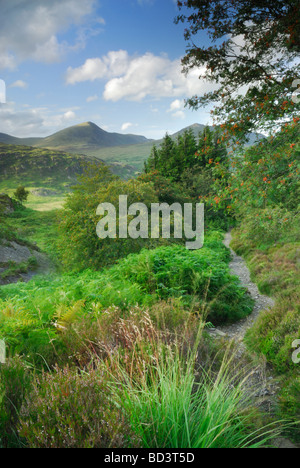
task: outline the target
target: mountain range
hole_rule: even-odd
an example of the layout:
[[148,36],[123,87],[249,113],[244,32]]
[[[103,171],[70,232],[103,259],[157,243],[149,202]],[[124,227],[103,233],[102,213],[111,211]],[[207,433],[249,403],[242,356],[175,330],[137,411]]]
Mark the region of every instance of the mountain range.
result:
[[[44,138],[19,138],[2,133],[0,133],[0,143],[11,145],[28,146],[33,148],[48,149],[52,151],[58,151],[100,159],[108,164],[112,165],[118,173],[122,174],[123,168],[127,178],[142,170],[144,162],[149,156],[153,145],[159,146],[162,140],[152,140],[140,135],[112,133],[105,131],[92,122],[86,122],[81,124],[70,127]],[[196,137],[206,126],[197,123],[183,129],[171,136],[175,139],[186,130],[192,129]],[[251,138],[250,144],[254,142],[257,137],[253,134]]]
[[79,148],[96,149],[107,147],[132,145],[146,143],[149,141],[146,137],[142,136],[128,134],[126,135],[115,133],[110,133],[100,128],[95,124],[91,122],[86,122],[65,129],[45,138],[18,138],[6,134],[0,133],[0,142],[6,144],[25,145],[43,148],[56,149],[67,151],[71,149],[78,151]]

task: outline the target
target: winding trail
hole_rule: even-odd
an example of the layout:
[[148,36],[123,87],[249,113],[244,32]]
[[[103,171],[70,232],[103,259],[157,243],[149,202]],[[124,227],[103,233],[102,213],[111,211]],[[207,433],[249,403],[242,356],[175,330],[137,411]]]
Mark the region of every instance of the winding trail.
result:
[[[224,245],[231,250],[232,259],[230,263],[230,269],[232,274],[239,277],[242,285],[246,288],[255,302],[254,309],[251,315],[235,324],[218,327],[213,334],[235,341],[237,345],[236,358],[242,360],[246,352],[246,347],[244,343],[244,338],[246,333],[253,325],[262,311],[274,308],[275,302],[273,298],[260,294],[259,290],[257,285],[251,281],[250,272],[244,259],[236,254],[230,247],[232,239],[231,231],[225,235]],[[249,380],[249,384],[255,386],[258,390],[255,396],[257,399],[257,406],[265,412],[273,413],[274,402],[276,401],[279,388],[278,383],[271,370],[266,365],[259,368],[254,372]],[[275,448],[300,448],[299,446],[295,446],[290,440],[283,438],[278,438],[273,442]]]
[[235,324],[218,328],[229,337],[234,339],[237,341],[242,341],[248,329],[252,327],[254,323],[262,311],[273,308],[275,304],[275,300],[270,297],[262,295],[260,293],[257,285],[250,280],[250,273],[245,261],[243,258],[238,256],[230,247],[230,245],[232,238],[231,232],[226,234],[224,242],[225,246],[229,248],[232,256],[232,260],[230,266],[231,273],[239,277],[242,285],[247,288],[252,298],[254,299],[255,303],[254,309],[251,315]]

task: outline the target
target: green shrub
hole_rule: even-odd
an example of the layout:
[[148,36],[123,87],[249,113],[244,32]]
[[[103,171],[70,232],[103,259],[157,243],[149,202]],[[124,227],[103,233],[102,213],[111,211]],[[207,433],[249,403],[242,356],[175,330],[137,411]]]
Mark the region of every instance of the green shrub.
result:
[[297,442],[300,442],[300,377],[295,373],[285,379],[283,387],[280,393],[279,400],[279,417],[286,419],[289,419],[294,422],[294,426],[291,427],[287,435]]
[[290,211],[285,208],[276,206],[263,209],[254,209],[250,211],[243,217],[243,221],[241,225],[238,229],[239,235],[236,240],[241,247],[244,246],[249,245],[254,248],[257,247],[268,247],[280,243],[288,243],[300,241],[299,229],[300,215],[296,212]]
[[131,253],[139,252],[143,247],[157,245],[159,243],[151,239],[111,238],[101,239],[97,236],[96,227],[101,218],[95,214],[100,203],[111,203],[116,209],[116,222],[119,227],[119,195],[128,195],[128,206],[134,203],[142,202],[148,207],[153,203],[159,202],[152,184],[134,180],[126,182],[119,180],[108,171],[107,167],[98,168],[92,178],[89,173],[81,177],[80,182],[74,189],[73,193],[68,197],[65,207],[61,214],[59,245],[60,258],[65,268],[69,271],[81,271],[88,268],[101,269],[106,266],[113,265],[119,259]]
[[218,245],[218,250],[205,247],[198,251],[189,251],[182,246],[163,247],[150,251],[144,250],[137,256],[129,256],[112,269],[112,274],[138,284],[148,294],[157,294],[162,300],[174,297],[182,298],[184,304],[189,305],[195,300],[199,303],[199,313],[204,310],[213,323],[232,322],[243,318],[251,313],[253,302],[246,294],[246,290],[239,285],[238,279],[230,275],[227,263],[228,251]]

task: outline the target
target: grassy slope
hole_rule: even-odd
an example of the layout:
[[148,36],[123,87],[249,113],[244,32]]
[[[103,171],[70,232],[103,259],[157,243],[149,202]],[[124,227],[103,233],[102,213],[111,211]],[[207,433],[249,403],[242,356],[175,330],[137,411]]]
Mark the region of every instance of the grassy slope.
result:
[[23,185],[31,192],[28,199],[27,207],[42,211],[46,211],[61,208],[65,194],[69,191],[71,185],[76,182],[76,174],[81,173],[82,169],[81,164],[86,161],[97,162],[95,158],[61,152],[57,150],[40,149],[26,146],[21,146],[0,144],[0,191],[12,196],[14,192],[19,185]]
[[87,160],[94,161],[96,160],[82,155],[77,155],[46,149],[39,149],[31,147],[0,144],[0,183],[7,183],[12,180],[15,183],[36,184],[40,187],[44,187],[56,189],[63,189],[76,180],[76,174],[82,172],[81,163]]
[[[162,300],[175,299],[188,309],[193,308],[200,313],[209,314],[210,319],[217,323],[219,319],[233,321],[251,314],[252,303],[236,278],[229,275],[228,263],[229,259],[228,252],[222,244],[222,233],[213,233],[207,238],[205,248],[197,252],[187,251],[184,247],[176,246],[163,247],[150,251],[144,250],[139,254],[131,255],[111,268],[96,272],[87,270],[81,273],[68,274],[47,278],[37,278],[27,284],[10,285],[0,288],[0,338],[6,338],[11,345],[11,350],[15,349],[16,341],[19,352],[27,350],[28,354],[33,331],[38,337],[47,328],[59,340],[55,332],[54,320],[59,311],[77,311],[73,317],[75,321],[81,316],[89,316],[92,310],[103,312],[109,307],[115,306],[124,311],[124,315],[137,304],[142,307],[152,306]],[[51,253],[55,240],[56,231],[54,214],[43,215],[25,211],[13,220],[17,220],[18,231],[28,239],[35,238],[44,251]],[[8,303],[11,309],[10,318],[5,316]],[[32,359],[36,359],[34,347]]]
[[148,158],[151,152],[153,144],[152,142],[148,143],[126,146],[119,146],[108,148],[96,149],[91,148],[87,148],[84,150],[87,155],[99,158],[104,161],[110,164],[115,163],[132,166],[133,170],[133,173],[142,171],[145,162]]
[[59,218],[59,213],[57,210],[47,211],[45,210],[42,212],[26,208],[21,208],[6,217],[6,224],[14,233],[17,237],[37,246],[40,249],[55,260],[56,255],[55,250],[55,244],[57,236],[57,225]]
[[[7,143],[32,145],[41,149],[49,148],[50,152],[61,152],[78,155],[79,154],[94,158],[100,159],[111,165],[113,172],[125,179],[132,177],[137,172],[141,172],[154,144],[158,147],[163,140],[143,141],[143,137],[139,137],[135,135],[123,135],[105,132],[94,124],[88,122],[83,124],[71,127],[48,137],[38,140],[30,139],[24,140],[11,137],[6,141]],[[174,139],[181,135],[187,130],[192,129],[196,137],[204,129],[205,125],[195,124],[172,135]],[[253,144],[256,140],[256,136],[252,133],[249,144]],[[258,135],[258,140],[262,137]]]

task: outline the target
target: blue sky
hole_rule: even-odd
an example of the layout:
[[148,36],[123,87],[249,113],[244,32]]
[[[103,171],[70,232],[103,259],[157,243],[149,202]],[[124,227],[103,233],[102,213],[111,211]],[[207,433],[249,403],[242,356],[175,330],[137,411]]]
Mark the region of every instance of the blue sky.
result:
[[[209,86],[198,79],[199,72],[195,71],[187,77],[182,74],[180,60],[185,53],[186,45],[183,35],[184,26],[174,24],[177,9],[175,0],[0,0],[0,79],[5,81],[7,89],[6,103],[0,104],[0,132],[22,137],[31,136],[45,136],[72,125],[91,120],[105,130],[112,132],[141,134],[149,138],[161,138],[166,132],[173,133],[184,127],[194,123],[209,123],[209,108],[195,112],[184,107],[184,99],[207,90]],[[199,43],[207,42],[209,38],[204,34],[198,38]]]

